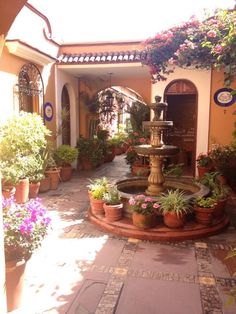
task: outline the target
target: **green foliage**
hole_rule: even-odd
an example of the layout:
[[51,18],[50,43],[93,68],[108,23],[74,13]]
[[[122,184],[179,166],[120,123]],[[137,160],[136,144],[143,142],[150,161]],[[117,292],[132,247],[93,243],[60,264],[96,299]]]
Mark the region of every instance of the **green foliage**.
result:
[[[41,155],[42,151],[47,147],[47,138],[50,134],[50,132],[45,126],[41,117],[35,113],[20,112],[20,114],[11,116],[5,124],[0,127],[0,169],[3,175],[4,180],[13,183],[17,183],[22,178],[29,176],[30,173],[39,171],[39,163],[36,162],[36,158]],[[33,169],[33,165],[35,165],[35,169]]]
[[69,165],[77,159],[78,155],[78,149],[76,148],[74,148],[69,145],[61,145],[55,150],[54,154],[54,158],[57,164],[62,165]]
[[163,193],[158,197],[158,201],[160,205],[160,211],[164,214],[170,212],[175,212],[178,216],[184,213],[187,213],[191,211],[191,206],[189,202],[185,197],[185,193],[183,192],[178,189],[174,190],[168,190],[167,193]]
[[94,199],[103,199],[105,192],[106,194],[109,188],[109,182],[107,178],[105,177],[101,177],[103,178],[90,179],[90,184],[86,187],[88,187],[91,194]]
[[137,101],[138,102],[133,102],[131,106],[127,105],[127,107],[126,112],[130,114],[130,120],[133,131],[142,132],[142,125],[143,121],[149,121],[150,119],[150,110],[147,105]]
[[204,198],[202,197],[199,197],[195,198],[194,202],[197,206],[205,208],[213,208],[216,204],[216,199],[212,197],[208,197]]
[[116,186],[112,185],[110,185],[107,192],[104,194],[103,199],[108,205],[116,205],[121,203],[121,197],[119,192]]
[[201,153],[201,155],[200,153],[196,160],[197,162],[197,166],[202,167],[208,167],[212,165],[212,161],[211,157],[207,154],[205,154]]
[[183,172],[183,168],[184,164],[182,163],[178,163],[180,164],[171,164],[167,166],[164,170],[164,173],[166,176],[171,175],[175,176],[176,178],[180,178],[182,176]]

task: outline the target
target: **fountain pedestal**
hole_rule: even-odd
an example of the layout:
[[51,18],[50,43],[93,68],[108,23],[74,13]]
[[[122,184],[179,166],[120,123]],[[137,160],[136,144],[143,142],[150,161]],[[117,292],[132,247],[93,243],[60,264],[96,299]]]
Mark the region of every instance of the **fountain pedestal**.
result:
[[162,172],[163,162],[164,157],[156,156],[150,156],[150,166],[151,164],[150,170],[151,168],[150,174],[148,178],[148,187],[145,192],[146,192],[146,194],[151,196],[155,196],[159,194],[164,191],[164,184],[165,180],[164,176]]

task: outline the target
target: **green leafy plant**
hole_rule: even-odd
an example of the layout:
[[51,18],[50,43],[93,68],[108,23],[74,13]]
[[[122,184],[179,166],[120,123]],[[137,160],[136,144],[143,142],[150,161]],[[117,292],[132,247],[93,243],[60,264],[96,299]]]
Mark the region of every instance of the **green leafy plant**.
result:
[[[28,176],[28,171],[32,172],[32,162],[36,157],[40,155],[42,150],[47,146],[47,138],[51,133],[45,126],[41,117],[35,113],[19,112],[21,113],[11,116],[0,128],[0,169],[5,180],[16,184],[20,179]],[[36,165],[35,172],[38,170],[38,165],[34,163]]]
[[139,194],[135,196],[130,198],[129,200],[129,204],[131,207],[132,211],[139,214],[148,215],[153,214],[158,210],[160,206],[158,202],[151,197],[150,196],[146,196],[142,194]]
[[116,205],[121,203],[121,197],[119,192],[116,186],[112,185],[110,185],[106,193],[104,193],[103,198],[103,200],[107,203],[105,204],[112,205]]
[[4,197],[2,201],[3,215],[4,237],[5,255],[6,261],[21,259],[28,259],[35,250],[41,245],[43,240],[48,232],[51,220],[46,210],[38,199],[31,199],[28,203],[19,205],[15,203],[13,199],[4,199]]
[[199,154],[196,160],[197,162],[197,166],[202,167],[207,167],[212,166],[212,161],[211,157],[207,154],[206,154],[200,153],[202,154]]
[[105,192],[106,194],[109,188],[109,182],[107,178],[105,177],[101,177],[103,178],[90,179],[90,184],[86,187],[88,187],[91,194],[94,199],[103,199]]
[[200,207],[207,208],[213,208],[216,204],[216,199],[212,197],[207,197],[205,198],[201,197],[197,197],[196,199],[195,197],[194,204]]
[[54,158],[55,160],[58,165],[71,165],[71,163],[75,161],[78,157],[78,148],[74,148],[69,145],[60,145],[54,152]]
[[160,211],[164,214],[171,212],[175,212],[178,217],[184,213],[187,213],[191,211],[192,208],[189,202],[186,198],[184,192],[177,189],[175,190],[168,190],[167,193],[163,193],[158,197],[158,201],[160,205]]
[[182,176],[183,172],[183,168],[184,164],[182,163],[178,163],[180,164],[171,164],[167,166],[164,170],[164,174],[168,176],[168,175],[172,175],[176,177],[176,178],[180,178]]

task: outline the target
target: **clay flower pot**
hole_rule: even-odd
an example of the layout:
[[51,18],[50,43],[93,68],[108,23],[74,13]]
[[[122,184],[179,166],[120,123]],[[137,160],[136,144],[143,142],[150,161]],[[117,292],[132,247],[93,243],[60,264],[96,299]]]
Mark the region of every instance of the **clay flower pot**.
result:
[[141,229],[147,229],[151,228],[155,226],[157,222],[157,216],[158,215],[154,214],[145,215],[134,212],[133,211],[132,217],[133,225]]
[[19,183],[16,186],[15,198],[17,203],[21,204],[22,203],[26,203],[28,201],[29,193],[29,179],[27,178],[23,178],[25,179],[21,179]]
[[178,215],[174,212],[168,212],[170,213],[165,213],[163,218],[164,220],[165,225],[170,228],[180,228],[184,226],[186,219],[186,215],[184,214]]
[[94,199],[92,196],[90,191],[88,191],[89,198],[90,200],[90,204],[91,210],[94,215],[104,215],[104,209],[103,205],[105,204],[105,201],[100,199]]
[[210,208],[206,208],[197,206],[194,207],[195,217],[196,221],[201,224],[206,225],[211,225],[213,217],[213,215],[214,207]]
[[17,261],[7,261],[6,264],[6,288],[7,304],[7,308],[8,312],[15,310],[20,307],[23,291],[24,276],[25,272],[26,263],[25,259],[20,261],[16,260]]
[[60,177],[60,173],[61,169],[57,168],[56,169],[52,169],[45,171],[45,173],[50,179],[50,189],[55,190],[58,188],[59,181]]
[[50,188],[50,179],[47,175],[45,178],[40,181],[40,185],[39,190],[40,194],[42,192],[47,192]]
[[13,197],[15,195],[16,189],[14,186],[3,186],[2,189],[2,194],[6,200],[7,199]]
[[29,198],[36,198],[38,195],[40,186],[40,182],[30,182],[29,187]]
[[222,218],[224,216],[226,203],[227,203],[227,198],[225,199],[219,199],[217,202],[216,206],[214,207],[213,216],[214,217],[218,218]]
[[197,166],[198,172],[199,179],[200,177],[201,179],[204,175],[212,170],[212,166],[204,167]]
[[72,166],[70,165],[66,165],[68,166],[62,166],[60,176],[61,176],[61,180],[64,182],[71,180],[72,174]]
[[108,222],[111,222],[120,220],[122,216],[122,212],[123,204],[111,205],[104,203],[103,207],[105,212],[105,217]]

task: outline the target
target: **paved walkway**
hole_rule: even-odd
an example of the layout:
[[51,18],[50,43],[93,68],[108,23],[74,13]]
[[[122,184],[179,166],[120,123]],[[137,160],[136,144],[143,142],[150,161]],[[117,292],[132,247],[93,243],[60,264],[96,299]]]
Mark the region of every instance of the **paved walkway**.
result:
[[236,286],[236,278],[232,275],[236,268],[236,259],[223,259],[236,244],[236,237],[235,222],[236,209],[234,196],[230,201],[228,209],[232,217],[232,224],[225,232],[219,235],[196,241],[189,241],[177,243],[163,243],[143,241],[117,237],[99,230],[87,220],[88,197],[87,190],[88,178],[106,176],[112,179],[124,178],[127,174],[128,169],[125,164],[123,156],[118,156],[112,163],[104,165],[94,171],[77,173],[70,182],[60,184],[58,190],[39,195],[50,211],[53,221],[53,228],[40,250],[35,253],[27,265],[26,287],[22,310],[23,314],[44,314],[48,313],[75,314],[105,313],[128,314],[183,314],[220,313],[231,314],[236,313],[236,305],[226,305],[231,289]]

